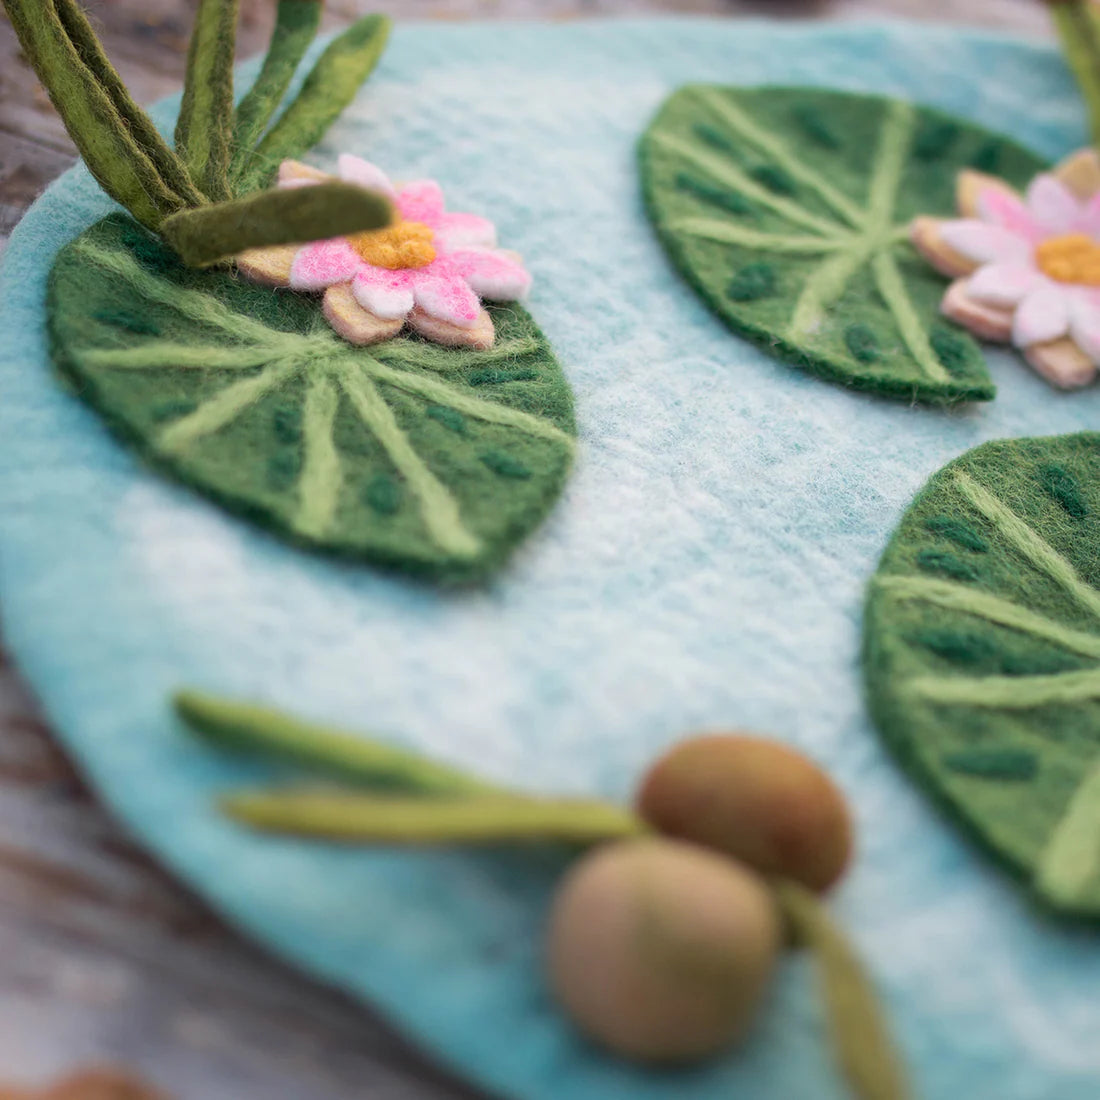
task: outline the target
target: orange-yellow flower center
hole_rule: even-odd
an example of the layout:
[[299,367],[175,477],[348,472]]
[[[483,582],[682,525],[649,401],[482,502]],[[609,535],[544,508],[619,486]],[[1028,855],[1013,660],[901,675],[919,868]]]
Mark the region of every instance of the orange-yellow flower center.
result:
[[1100,245],[1086,234],[1076,233],[1053,238],[1038,245],[1036,249],[1036,260],[1040,269],[1051,278],[1060,282],[1100,286]]
[[436,252],[432,244],[433,232],[429,226],[416,221],[403,221],[384,229],[360,233],[349,237],[349,242],[355,251],[369,264],[393,270],[425,267],[436,258]]

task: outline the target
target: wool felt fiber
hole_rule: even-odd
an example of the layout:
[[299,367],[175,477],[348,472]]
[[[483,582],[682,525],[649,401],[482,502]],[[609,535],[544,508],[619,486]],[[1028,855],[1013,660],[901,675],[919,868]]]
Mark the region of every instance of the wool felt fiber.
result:
[[371,1001],[435,1054],[492,1091],[523,1100],[842,1100],[825,1048],[810,966],[791,961],[743,1052],[690,1072],[654,1075],[609,1059],[579,1041],[553,1007],[540,980],[544,911],[564,859],[542,852],[508,854],[366,851],[254,836],[221,818],[210,804],[215,792],[263,779],[265,772],[196,743],[173,718],[167,695],[181,682],[347,729],[362,729],[522,789],[625,799],[654,755],[687,732],[735,726],[772,734],[821,760],[850,797],[861,833],[857,865],[834,903],[881,989],[922,1100],[1094,1100],[1100,1067],[1100,945],[1094,931],[1051,921],[925,802],[875,736],[862,701],[859,662],[863,591],[896,524],[920,486],[944,464],[985,440],[1078,431],[1100,424],[1100,391],[1057,395],[1010,353],[989,354],[999,399],[962,413],[910,408],[834,388],[738,340],[673,273],[642,211],[635,141],[668,94],[686,82],[807,83],[914,99],[1004,129],[1049,160],[1081,145],[1084,123],[1071,78],[1053,49],[927,27],[780,27],[736,21],[401,27],[374,77],[317,152],[327,168],[344,149],[447,184],[457,209],[487,209],[536,276],[530,304],[576,386],[581,448],[577,471],[549,522],[487,592],[448,593],[299,552],[146,471],[52,375],[43,327],[47,272],[57,250],[111,208],[82,169],[60,180],[12,236],[2,272],[0,590],[6,639],[66,743],[132,830],[235,922],[297,964]]

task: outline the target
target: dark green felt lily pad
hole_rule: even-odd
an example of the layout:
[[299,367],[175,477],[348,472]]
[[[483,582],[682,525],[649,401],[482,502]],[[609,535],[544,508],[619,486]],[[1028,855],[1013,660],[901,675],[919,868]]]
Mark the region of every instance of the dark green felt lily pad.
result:
[[970,451],[935,475],[909,508],[884,555],[870,589],[865,621],[865,668],[871,708],[882,734],[913,772],[969,830],[1022,875],[1051,906],[1072,913],[1100,916],[1100,432],[995,442]]
[[49,314],[54,357],[84,399],[155,462],[199,490],[303,543],[445,580],[472,580],[491,571],[544,516],[560,492],[572,460],[575,431],[570,391],[547,341],[520,306],[490,307],[498,337],[491,351],[447,350],[410,335],[368,348],[354,348],[332,333],[315,298],[249,285],[227,273],[195,272],[180,265],[169,250],[128,218],[116,215],[103,220],[61,251],[52,273]]
[[670,255],[694,287],[730,327],[792,363],[843,385],[900,399],[940,403],[990,399],[996,394],[979,347],[969,335],[939,317],[944,280],[919,258],[907,240],[907,225],[917,214],[953,215],[956,172],[969,166],[1022,185],[1045,166],[1039,158],[1009,140],[939,112],[887,98],[804,88],[733,88],[697,84],[680,89],[666,101],[644,135],[640,150],[643,185],[649,212]]

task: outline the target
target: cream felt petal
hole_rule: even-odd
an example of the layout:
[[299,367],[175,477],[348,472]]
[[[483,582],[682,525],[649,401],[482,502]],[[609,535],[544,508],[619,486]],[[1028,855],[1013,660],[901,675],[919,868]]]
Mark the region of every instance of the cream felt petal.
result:
[[958,173],[956,181],[956,203],[958,211],[964,218],[978,217],[978,197],[984,190],[993,189],[1001,191],[1014,198],[1022,204],[1023,200],[1019,192],[999,178],[970,169],[966,169]]
[[345,238],[336,238],[331,240],[314,242],[300,249],[294,259],[291,270],[289,284],[293,289],[301,291],[316,291],[351,279],[364,263]]
[[1032,345],[1023,350],[1029,365],[1048,382],[1061,389],[1078,389],[1090,384],[1096,378],[1097,370],[1092,359],[1072,339],[1065,338],[1050,342]]
[[951,278],[969,275],[979,266],[978,262],[971,259],[950,246],[944,241],[941,230],[947,220],[926,216],[915,218],[910,227],[910,239],[912,244],[937,271]]
[[409,315],[408,321],[412,328],[423,337],[444,346],[469,348],[479,350],[487,350],[493,346],[495,338],[494,324],[486,309],[481,308],[472,325],[463,327],[457,326],[432,315],[417,306]]
[[945,316],[966,328],[980,338],[995,342],[1008,342],[1012,335],[1013,314],[1011,310],[990,305],[977,300],[969,292],[968,279],[959,279],[951,284],[941,303],[941,311]]
[[324,316],[334,330],[348,342],[360,346],[366,346],[395,337],[404,325],[404,317],[395,320],[382,318],[365,309],[356,300],[348,283],[331,286],[325,293],[323,303]]
[[394,271],[363,265],[357,272],[351,284],[352,293],[360,305],[381,318],[391,320],[404,319],[414,306],[413,280],[407,272]]
[[1022,263],[1007,262],[989,264],[982,267],[970,277],[968,287],[969,294],[980,302],[1001,307],[1015,307],[1045,278],[1032,265]]
[[1022,261],[1030,254],[1030,246],[1028,240],[1000,226],[973,219],[947,220],[939,226],[940,237],[945,245],[966,257],[980,264],[998,261]]
[[1067,189],[1079,199],[1086,199],[1100,191],[1100,156],[1095,149],[1088,148],[1069,155],[1057,165],[1053,174]]
[[263,285],[278,287],[289,287],[293,262],[298,251],[298,245],[286,245],[266,248],[251,249],[239,254],[235,259],[238,274],[251,281]]
[[1014,315],[1012,338],[1017,347],[1025,348],[1033,344],[1050,342],[1066,335],[1069,327],[1069,304],[1067,290],[1048,281],[1044,281],[1030,292],[1021,302]]
[[341,154],[338,159],[338,174],[342,180],[385,194],[391,197],[395,196],[395,190],[387,175],[378,167],[363,159],[350,154]]
[[1032,217],[1045,235],[1070,233],[1077,227],[1081,212],[1081,204],[1071,191],[1052,175],[1042,174],[1033,180],[1027,191],[1027,205]]
[[283,187],[326,181],[331,178],[327,173],[296,160],[285,160],[279,165],[277,180],[278,186]]

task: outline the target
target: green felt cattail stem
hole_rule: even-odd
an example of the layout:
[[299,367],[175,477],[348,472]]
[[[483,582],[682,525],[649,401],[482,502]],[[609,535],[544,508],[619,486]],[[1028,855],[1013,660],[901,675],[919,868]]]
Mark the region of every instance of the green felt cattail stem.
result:
[[52,100],[89,169],[106,192],[146,226],[155,230],[166,216],[189,205],[187,199],[172,188],[125,119],[105,87],[84,61],[65,29],[53,0],[2,0],[25,53]]
[[237,190],[243,193],[264,185],[282,159],[297,157],[317,143],[354,97],[358,89],[376,65],[385,47],[392,22],[383,15],[369,15],[360,20],[329,44],[304,82],[299,94],[287,107],[256,148],[255,154],[240,174]]
[[260,830],[368,844],[455,845],[554,842],[585,845],[640,835],[648,830],[636,815],[611,804],[595,801],[559,801],[491,796],[452,798],[393,798],[351,793],[308,790],[235,794],[222,799],[221,805],[229,816]]
[[301,188],[263,191],[228,201],[182,211],[166,219],[160,227],[160,233],[188,266],[199,267],[211,265],[248,249],[318,240],[381,228],[391,224],[393,207],[385,196],[345,182],[332,180]]
[[200,0],[189,48],[183,98],[175,134],[176,148],[192,176],[211,199],[222,200],[229,196],[228,174],[233,124],[233,70],[238,0]]
[[192,729],[221,748],[256,753],[283,759],[328,777],[359,785],[381,786],[426,796],[507,796],[508,792],[462,772],[400,748],[349,733],[296,720],[276,710],[247,703],[236,702],[190,690],[181,690],[173,696],[176,711]]
[[786,921],[794,946],[810,949],[816,957],[819,979],[828,1013],[828,1025],[836,1058],[856,1100],[907,1100],[911,1095],[902,1065],[888,1031],[882,1008],[862,964],[847,939],[833,923],[815,895],[800,885],[784,879],[773,883],[777,903]]
[[319,29],[324,0],[279,0],[276,22],[262,69],[254,84],[237,107],[233,139],[234,148],[230,168],[231,182],[237,179],[247,164],[252,151],[285,95],[300,62]]
[[1100,8],[1091,0],[1048,0],[1052,15],[1066,59],[1077,80],[1089,114],[1093,144],[1100,144]]

